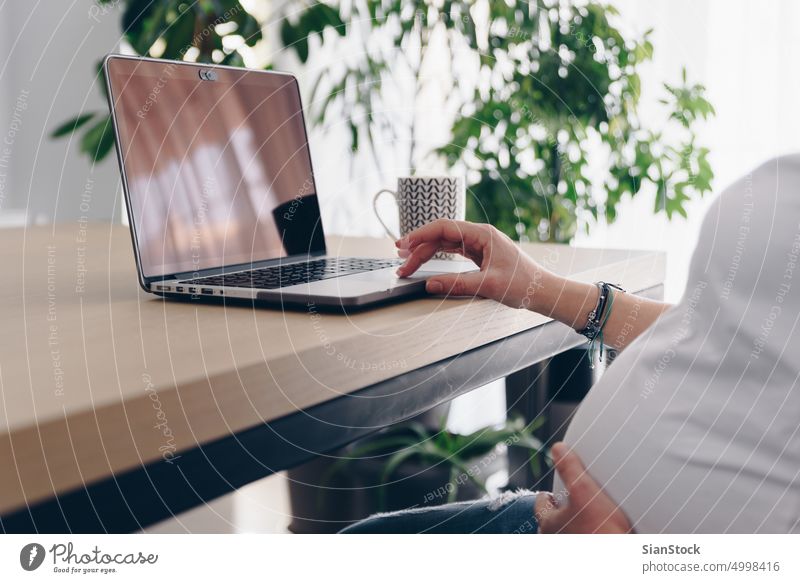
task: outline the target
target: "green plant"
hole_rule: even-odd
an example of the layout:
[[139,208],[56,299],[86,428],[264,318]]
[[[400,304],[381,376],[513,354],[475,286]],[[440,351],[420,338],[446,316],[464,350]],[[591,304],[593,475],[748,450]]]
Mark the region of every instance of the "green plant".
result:
[[[591,3],[579,8],[562,2],[558,11],[548,11],[546,20],[521,10],[508,11],[503,3],[491,3],[495,22],[516,23],[516,35],[490,34],[491,59],[484,59],[483,67],[489,81],[477,88],[473,99],[455,120],[451,143],[440,149],[452,164],[461,162],[474,178],[470,215],[487,221],[516,236],[564,242],[571,239],[581,221],[586,228],[602,213],[608,222],[615,221],[618,205],[624,195],[636,196],[648,182],[655,190],[654,211],[687,216],[683,203],[710,190],[713,173],[707,159],[708,149],[696,146],[695,123],[714,113],[701,85],[687,83],[685,69],[679,86],[664,84],[664,119],[645,124],[637,112],[640,95],[639,66],[652,57],[653,49],[646,33],[642,39],[625,39],[608,18],[617,13],[611,8]],[[589,168],[592,155],[601,159],[603,170]],[[544,51],[542,46],[559,47]]]
[[[478,47],[476,23],[469,11],[475,0],[435,2],[431,0],[369,0],[357,1],[342,0],[331,3],[348,32],[346,55],[333,66],[323,69],[316,80],[310,101],[312,122],[322,126],[343,121],[349,129],[350,145],[354,152],[365,146],[373,151],[376,162],[375,142],[389,137],[392,142],[399,140],[408,145],[406,151],[408,167],[412,170],[426,153],[419,150],[421,128],[416,114],[426,82],[420,73],[428,63],[430,45],[435,32],[441,29],[450,57],[446,63],[453,63],[456,51]],[[301,18],[288,18],[282,25],[282,39],[286,47],[295,50],[303,63],[309,58],[309,46],[305,39],[314,35],[318,28],[316,22]],[[329,43],[336,37],[321,38],[317,51],[330,51]],[[409,106],[402,111],[392,108],[390,102],[398,97]]]
[[481,472],[481,466],[474,464],[475,460],[487,457],[502,447],[518,447],[528,451],[531,470],[534,476],[541,476],[544,463],[548,462],[542,442],[532,434],[543,424],[545,418],[539,417],[529,424],[519,417],[507,420],[501,427],[487,427],[465,435],[453,433],[444,428],[445,419],[439,431],[433,432],[418,422],[403,423],[388,429],[361,443],[349,451],[347,456],[332,466],[327,481],[359,459],[385,457],[380,478],[379,508],[385,508],[385,488],[395,472],[404,464],[415,463],[424,467],[440,465],[449,469],[448,501],[454,501],[458,493],[458,486],[468,480],[475,484],[481,491],[486,492],[485,476]]
[[[240,47],[253,47],[261,38],[261,27],[237,0],[127,0],[122,2],[122,27],[125,40],[138,55],[180,60],[193,57],[202,62],[214,62],[232,65],[244,65]],[[63,123],[52,132],[51,137],[67,136],[79,130],[84,130],[79,142],[80,150],[96,162],[107,156],[113,147],[113,128],[107,111],[82,113]],[[104,95],[106,90],[100,61],[96,66],[96,81]],[[111,5],[116,0],[96,0],[102,5]]]
[[[124,40],[137,55],[177,60],[190,60],[236,66],[244,66],[244,54],[262,40],[261,26],[238,0],[96,0],[102,5],[122,4],[121,22]],[[56,138],[82,131],[79,143],[80,150],[96,162],[106,157],[113,147],[113,130],[107,110],[81,113],[57,127],[50,136]],[[308,5],[303,14],[306,29],[320,31],[331,26],[335,28],[341,23],[336,20],[337,13],[323,4]],[[104,94],[106,89],[100,62],[96,66],[96,81]],[[343,34],[344,28],[339,26],[338,31]]]
[[[684,72],[681,85],[664,85],[664,119],[644,123],[637,110],[640,97],[640,66],[652,58],[653,48],[647,32],[640,38],[625,37],[611,20],[618,15],[613,7],[600,3],[548,0],[535,3],[519,0],[484,3],[489,15],[480,20],[475,0],[368,0],[338,4],[341,19],[358,32],[362,49],[340,66],[322,72],[312,101],[319,104],[312,119],[320,125],[343,115],[349,124],[352,149],[374,145],[376,131],[390,132],[408,142],[408,166],[413,170],[420,162],[417,139],[421,130],[415,112],[384,113],[387,95],[404,91],[397,80],[409,74],[413,79],[410,100],[417,100],[426,82],[421,76],[435,31],[441,31],[452,62],[460,63],[451,98],[460,102],[448,144],[434,151],[467,172],[471,192],[467,218],[491,223],[515,238],[567,242],[581,224],[586,229],[601,217],[613,223],[623,196],[637,196],[648,183],[655,193],[654,210],[672,218],[675,214],[686,215],[685,202],[710,190],[713,173],[707,159],[708,150],[696,143],[696,124],[714,113],[701,85],[688,83]],[[314,32],[300,22],[287,25],[284,39],[291,47]],[[461,80],[475,78],[474,88]],[[465,48],[475,59],[464,58]]]
[[[612,6],[595,1],[541,0],[536,4],[521,0],[480,3],[475,0],[336,0],[326,3],[303,0],[282,5],[281,41],[305,63],[315,51],[329,52],[337,42],[351,43],[345,57],[320,72],[310,102],[312,124],[323,125],[345,119],[353,151],[368,147],[375,153],[375,141],[390,138],[407,145],[407,162],[411,172],[433,154],[466,172],[470,188],[467,212],[468,219],[490,222],[514,238],[567,242],[581,226],[587,230],[598,220],[615,221],[621,200],[647,192],[654,194],[654,212],[686,216],[686,202],[710,191],[713,175],[706,148],[696,142],[697,124],[715,113],[701,85],[688,82],[685,70],[679,85],[663,84],[662,117],[643,120],[639,113],[641,65],[653,57],[648,32],[638,38],[623,35],[614,23],[617,13]],[[243,54],[262,39],[259,25],[237,0],[122,0],[122,23],[126,41],[138,55],[243,65]],[[447,145],[422,152],[419,103],[429,77],[423,74],[432,59],[431,45],[441,40],[453,85],[448,104],[456,113]],[[82,113],[54,130],[55,138],[81,131],[80,149],[96,161],[106,156],[113,146],[112,130],[106,112]],[[407,107],[391,108],[389,103],[399,95]]]

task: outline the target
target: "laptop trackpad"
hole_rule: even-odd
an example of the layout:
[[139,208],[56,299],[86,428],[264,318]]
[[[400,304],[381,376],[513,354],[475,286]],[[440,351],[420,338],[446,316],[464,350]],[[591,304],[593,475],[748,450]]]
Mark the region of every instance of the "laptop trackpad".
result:
[[374,271],[358,273],[335,278],[287,287],[279,291],[284,294],[299,294],[313,296],[356,297],[379,291],[388,291],[400,288],[419,288],[426,279],[435,275],[443,273],[457,273],[477,270],[478,268],[473,262],[466,261],[432,260],[423,265],[421,269],[408,278],[398,278],[395,272],[395,268],[388,268]]
[[425,263],[414,275],[422,275],[427,278],[440,273],[458,273],[474,271],[479,269],[473,261],[455,260],[432,260]]
[[383,287],[383,289],[391,289],[430,278],[436,275],[446,273],[460,273],[478,270],[477,266],[471,261],[453,260],[432,260],[425,263],[419,270],[409,277],[402,278],[396,277],[395,268],[384,269],[368,272],[359,273],[332,280],[340,282],[347,281],[372,282]]

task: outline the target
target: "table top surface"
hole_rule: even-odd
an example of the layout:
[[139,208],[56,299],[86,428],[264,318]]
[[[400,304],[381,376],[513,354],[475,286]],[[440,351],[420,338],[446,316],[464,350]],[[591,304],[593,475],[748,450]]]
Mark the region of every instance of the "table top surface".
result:
[[[489,300],[424,298],[347,315],[309,309],[292,311],[162,300],[143,291],[137,284],[129,231],[125,226],[82,222],[0,231],[0,250],[5,272],[0,281],[0,318],[4,328],[0,346],[0,513],[23,506],[65,490],[278,418],[548,322],[547,318],[527,311],[511,309]],[[585,281],[612,280],[635,292],[664,283],[664,254],[650,251],[583,249],[557,245],[525,244],[524,250],[551,270]],[[327,246],[333,255],[392,257],[395,249],[389,239],[329,237]]]

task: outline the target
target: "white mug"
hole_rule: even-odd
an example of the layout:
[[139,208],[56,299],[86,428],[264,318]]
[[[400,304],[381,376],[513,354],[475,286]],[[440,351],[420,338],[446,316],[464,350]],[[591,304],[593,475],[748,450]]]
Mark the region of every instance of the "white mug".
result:
[[[390,237],[397,239],[426,224],[440,218],[464,220],[465,214],[465,187],[464,178],[457,176],[422,177],[413,176],[397,178],[397,191],[382,189],[373,197],[373,208],[378,219]],[[399,236],[392,232],[380,216],[377,207],[377,201],[384,192],[393,196],[398,206],[400,231]],[[451,254],[438,253],[435,258],[444,259],[452,258]]]

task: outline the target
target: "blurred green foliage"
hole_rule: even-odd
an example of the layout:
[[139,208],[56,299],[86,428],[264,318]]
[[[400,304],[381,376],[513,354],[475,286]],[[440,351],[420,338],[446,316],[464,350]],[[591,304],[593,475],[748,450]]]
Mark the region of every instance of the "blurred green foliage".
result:
[[[710,191],[713,175],[706,148],[696,143],[697,124],[715,113],[701,85],[688,83],[685,70],[679,85],[663,85],[663,116],[644,120],[639,113],[641,66],[653,57],[649,31],[639,38],[624,35],[613,23],[618,14],[612,6],[595,2],[543,1],[538,3],[516,0],[481,2],[474,0],[364,0],[337,4],[341,20],[359,33],[361,51],[348,50],[348,60],[322,72],[312,103],[318,106],[313,118],[318,125],[343,118],[349,123],[352,148],[373,147],[379,131],[406,136],[410,144],[409,167],[419,165],[416,138],[422,130],[416,117],[386,116],[384,99],[400,67],[416,76],[417,95],[424,89],[425,58],[443,58],[428,51],[436,34],[460,69],[451,72],[453,87],[451,98],[459,101],[448,144],[433,152],[446,157],[449,167],[467,172],[469,190],[467,218],[491,223],[514,238],[563,242],[570,241],[580,226],[587,229],[600,218],[613,223],[623,196],[637,196],[648,183],[654,195],[654,212],[686,216],[686,201]],[[286,46],[294,46],[313,33],[300,22],[283,35]],[[465,88],[470,77],[476,79],[475,87]],[[300,59],[309,58],[305,44]],[[464,59],[465,51],[475,58]]]
[[[597,220],[615,221],[620,202],[645,190],[654,194],[653,211],[686,216],[686,202],[710,191],[713,174],[706,148],[696,142],[698,124],[715,113],[701,85],[688,82],[685,70],[678,85],[663,84],[662,111],[644,118],[639,112],[641,67],[654,55],[648,32],[638,37],[623,34],[615,23],[618,14],[612,6],[592,1],[545,0],[534,4],[520,0],[341,0],[323,3],[304,0],[281,4],[280,41],[304,63],[317,51],[334,51],[340,42],[350,43],[347,56],[321,71],[309,103],[312,123],[319,125],[345,120],[352,150],[375,149],[377,135],[408,136],[410,168],[421,166],[422,155],[443,156],[451,167],[468,175],[468,219],[490,222],[514,238],[567,242],[579,228],[589,229]],[[99,0],[100,4],[121,4],[124,39],[139,55],[243,66],[242,53],[262,40],[261,25],[237,0]],[[415,98],[425,89],[424,67],[430,57],[428,48],[440,40],[449,53],[453,86],[449,99],[457,111],[447,144],[431,152],[419,152],[420,123],[416,115],[400,116],[386,108],[385,94],[397,91],[398,67],[413,74]],[[96,161],[105,157],[114,145],[108,112],[83,112],[52,131],[54,138],[80,132],[80,149]],[[102,72],[98,66],[98,81],[105,92]]]
[[417,422],[400,423],[361,441],[347,451],[347,456],[343,457],[332,466],[324,481],[329,482],[337,473],[346,471],[361,458],[382,459],[383,469],[380,478],[381,487],[378,492],[378,510],[385,510],[385,486],[391,483],[395,473],[402,465],[411,463],[423,466],[439,466],[448,470],[450,475],[447,502],[454,502],[457,498],[459,485],[469,479],[480,490],[487,494],[486,476],[475,470],[475,461],[493,454],[506,453],[501,449],[520,448],[527,453],[530,470],[535,478],[540,478],[552,463],[545,446],[533,433],[543,425],[545,418],[541,415],[527,425],[521,417],[509,418],[502,426],[481,428],[469,434],[457,434],[446,429],[446,417],[442,419],[438,430],[432,430]]
[[[235,0],[98,0],[98,4],[110,7],[117,4],[121,5],[121,23],[124,39],[138,55],[178,60],[192,57],[198,61],[236,66],[244,66],[241,51],[236,46],[252,47],[262,39],[261,25]],[[108,111],[83,112],[57,127],[50,136],[58,138],[80,132],[79,148],[94,161],[103,160],[114,146],[113,129]],[[100,61],[96,66],[98,87],[105,93],[106,87]]]

